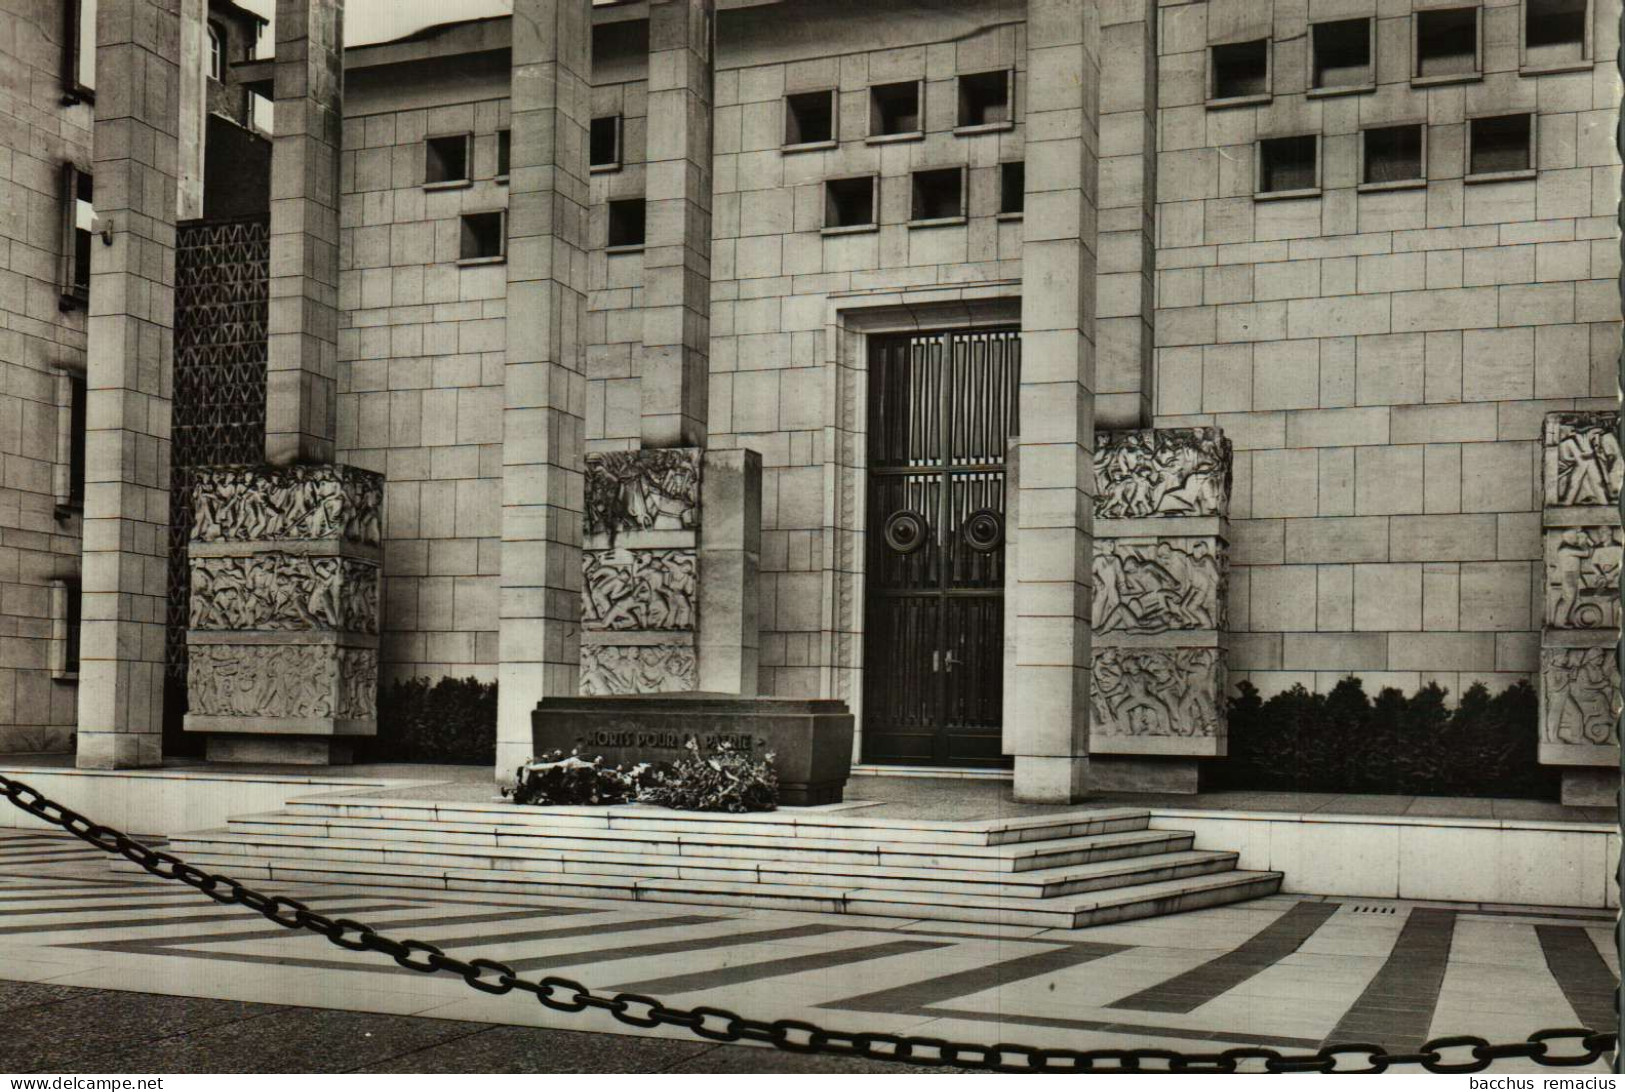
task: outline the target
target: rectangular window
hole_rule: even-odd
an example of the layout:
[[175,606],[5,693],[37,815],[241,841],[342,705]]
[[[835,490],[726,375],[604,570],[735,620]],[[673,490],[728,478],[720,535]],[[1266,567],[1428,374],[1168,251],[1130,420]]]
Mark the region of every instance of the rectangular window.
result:
[[623,119],[620,115],[592,118],[589,143],[589,166],[595,172],[619,170],[622,162],[622,151]]
[[67,453],[68,478],[66,492],[66,502],[69,507],[82,510],[85,496],[86,472],[87,384],[85,375],[69,373],[67,377],[68,399],[68,422]]
[[81,102],[93,103],[96,83],[96,40],[97,0],[64,0],[63,105],[70,105]]
[[919,136],[923,134],[922,113],[922,84],[919,80],[872,86],[870,90],[870,139],[897,137]]
[[1589,0],[1524,0],[1523,23],[1523,64],[1526,69],[1550,70],[1589,65],[1591,55],[1589,30],[1591,21]]
[[824,232],[873,228],[876,224],[876,206],[875,193],[877,181],[873,175],[865,177],[827,180],[825,184],[825,209]]
[[1413,82],[1448,82],[1478,78],[1481,70],[1481,53],[1479,11],[1477,7],[1417,11],[1413,17]]
[[1468,180],[1498,180],[1511,178],[1532,177],[1534,173],[1534,121],[1531,113],[1469,119],[1468,125]]
[[1013,126],[1014,70],[993,71],[958,76],[958,128],[962,130],[971,129],[1007,128]]
[[496,177],[498,181],[505,181],[509,177],[511,162],[511,131],[507,129],[497,131],[497,158]]
[[1258,144],[1258,183],[1256,196],[1311,196],[1319,193],[1318,137],[1314,135],[1262,139]]
[[608,202],[608,225],[607,246],[612,249],[632,249],[644,247],[646,237],[646,203],[643,198],[612,200]]
[[471,134],[462,133],[430,137],[425,142],[425,187],[452,187],[469,184],[471,180],[470,169]]
[[1210,48],[1208,97],[1210,104],[1235,104],[1264,101],[1271,96],[1270,40],[1266,38],[1252,41],[1215,45]]
[[1348,91],[1374,88],[1375,80],[1373,60],[1374,21],[1368,17],[1315,24],[1311,29],[1311,89],[1324,92]]
[[1425,125],[1414,124],[1366,129],[1362,134],[1361,155],[1361,188],[1389,188],[1425,182]]
[[84,306],[88,302],[91,274],[91,245],[95,224],[93,175],[71,163],[63,165],[62,180],[61,278],[60,286],[62,307],[66,310]]
[[1007,162],[1000,166],[1000,194],[999,215],[1004,216],[1021,216],[1024,212],[1025,191],[1024,162]]
[[464,214],[461,218],[459,264],[491,263],[503,260],[506,254],[506,236],[505,213],[501,211]]
[[927,224],[946,221],[957,222],[965,218],[964,168],[949,168],[912,172],[912,203],[911,222],[915,224]]
[[824,90],[786,95],[785,101],[785,122],[784,147],[796,147],[831,144],[836,138],[836,91]]
[[82,587],[78,577],[59,577],[50,580],[52,677],[58,681],[72,682],[77,680],[81,665]]

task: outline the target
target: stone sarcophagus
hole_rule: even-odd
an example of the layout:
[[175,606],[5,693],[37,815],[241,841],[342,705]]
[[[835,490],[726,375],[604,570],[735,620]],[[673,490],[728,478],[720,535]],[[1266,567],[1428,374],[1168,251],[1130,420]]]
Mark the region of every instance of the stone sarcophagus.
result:
[[1231,447],[1217,428],[1175,428],[1103,433],[1097,436],[1092,605],[1091,776],[1095,787],[1196,792],[1196,759],[1225,754],[1227,685],[1225,627]]
[[1540,762],[1563,767],[1563,802],[1612,806],[1618,779],[1619,748],[1620,676],[1615,650],[1621,619],[1619,586],[1623,535],[1619,513],[1622,472],[1618,411],[1563,411],[1546,415],[1543,436],[1544,619],[1540,665]]
[[187,731],[207,733],[210,761],[325,763],[350,761],[353,738],[376,734],[383,481],[376,473],[339,465],[213,467],[195,471],[190,545],[190,597]]

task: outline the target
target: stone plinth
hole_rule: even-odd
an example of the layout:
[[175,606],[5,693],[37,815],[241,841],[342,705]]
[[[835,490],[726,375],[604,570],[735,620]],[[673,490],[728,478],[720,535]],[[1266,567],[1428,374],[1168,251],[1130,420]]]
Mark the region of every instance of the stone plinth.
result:
[[1546,416],[1543,437],[1544,619],[1540,665],[1540,763],[1563,766],[1563,802],[1578,805],[1613,805],[1619,759],[1620,676],[1615,647],[1619,637],[1622,536],[1619,506],[1622,470],[1617,411],[1553,412]]
[[1101,433],[1094,458],[1099,490],[1095,505],[1092,609],[1091,784],[1100,789],[1196,792],[1196,760],[1225,754],[1227,681],[1226,600],[1231,446],[1218,428],[1187,428]]
[[786,806],[808,806],[840,802],[851,767],[854,721],[846,705],[840,701],[739,698],[726,695],[688,694],[564,699],[550,698],[539,702],[532,716],[535,753],[579,751],[585,757],[601,756],[607,763],[672,762],[684,756],[690,738],[707,750],[724,741],[737,751],[753,754],[772,753],[780,784],[779,802]]
[[208,467],[196,472],[190,563],[189,673],[186,730],[207,733],[210,761],[238,762],[328,763],[349,761],[353,738],[375,735],[378,675],[379,579],[383,484],[380,475],[346,466]]

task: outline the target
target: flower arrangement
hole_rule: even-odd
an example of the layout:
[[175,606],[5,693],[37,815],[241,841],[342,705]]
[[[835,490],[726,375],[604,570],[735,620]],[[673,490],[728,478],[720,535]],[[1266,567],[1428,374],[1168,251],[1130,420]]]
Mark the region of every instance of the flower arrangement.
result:
[[742,813],[776,809],[779,787],[771,753],[759,756],[742,753],[723,743],[705,753],[692,737],[686,742],[687,755],[670,765],[642,763],[631,767],[606,765],[601,757],[584,757],[576,750],[567,756],[561,751],[549,752],[519,767],[513,787],[503,789],[503,795],[520,804],[555,805],[606,805],[640,802],[682,810]]

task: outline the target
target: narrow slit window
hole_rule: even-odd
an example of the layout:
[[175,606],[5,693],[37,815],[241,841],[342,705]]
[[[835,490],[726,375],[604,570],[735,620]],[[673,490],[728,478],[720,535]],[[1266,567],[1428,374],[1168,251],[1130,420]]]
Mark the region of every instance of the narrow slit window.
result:
[[468,262],[493,261],[505,257],[506,237],[505,214],[499,211],[464,214],[461,219],[460,261]]
[[70,682],[77,680],[81,668],[82,586],[78,577],[57,577],[50,581],[52,629],[52,676],[59,681]]
[[967,128],[1009,124],[1013,122],[1012,97],[1013,74],[1010,69],[958,76],[958,127]]
[[427,138],[425,143],[426,155],[425,184],[431,186],[463,183],[470,180],[469,165],[469,153],[470,137],[467,133]]
[[914,172],[912,176],[912,221],[927,222],[960,219],[964,218],[964,172],[962,168],[950,168]]
[[921,85],[917,80],[873,86],[870,90],[870,135],[874,137],[918,134],[922,131]]
[[1000,198],[999,211],[1001,215],[1019,215],[1024,213],[1025,195],[1025,177],[1024,162],[1008,162],[1001,165],[1000,172]]
[[224,81],[225,61],[225,33],[218,24],[211,22],[207,25],[208,47],[208,73],[210,78],[218,82]]
[[1469,159],[1468,176],[1492,176],[1531,171],[1533,166],[1533,123],[1531,114],[1517,114],[1471,119],[1469,123]]
[[793,146],[830,143],[835,139],[835,92],[830,90],[787,95],[785,101],[785,146]]
[[868,177],[828,180],[825,185],[825,230],[834,229],[867,227],[875,225],[875,178]]
[[85,375],[71,373],[66,376],[69,402],[68,411],[68,477],[66,493],[66,504],[71,508],[82,509],[85,497],[86,472],[87,384]]
[[1470,78],[1479,74],[1479,9],[1475,7],[1422,11],[1415,13],[1415,64],[1413,76],[1418,79]]
[[1315,24],[1311,29],[1313,61],[1312,88],[1319,90],[1350,89],[1374,86],[1374,70],[1372,62],[1372,43],[1373,21],[1367,17]]
[[497,156],[496,175],[499,180],[507,179],[510,173],[511,163],[511,131],[507,129],[497,131]]
[[65,0],[64,7],[63,104],[68,105],[81,102],[93,103],[96,84],[96,42],[97,0]]
[[1318,191],[1318,139],[1312,135],[1266,139],[1259,142],[1259,178],[1258,193],[1265,194],[1311,193]]
[[608,230],[607,245],[612,248],[629,248],[640,247],[645,244],[646,230],[646,203],[644,199],[634,199],[612,200],[608,202]]
[[1424,180],[1424,127],[1419,124],[1368,129],[1364,131],[1362,152],[1363,160],[1362,183],[1374,186]]
[[95,223],[93,175],[71,163],[63,167],[63,210],[61,295],[64,308],[83,306],[88,301],[91,275],[91,252]]
[[1589,57],[1587,30],[1590,19],[1590,0],[1524,0],[1524,63],[1531,67],[1554,67],[1585,62]]
[[623,120],[619,114],[592,119],[589,146],[589,163],[591,168],[597,170],[613,170],[621,165],[621,151]]
[[1210,52],[1210,100],[1217,101],[1266,97],[1270,94],[1270,40],[1266,39],[1212,46]]

